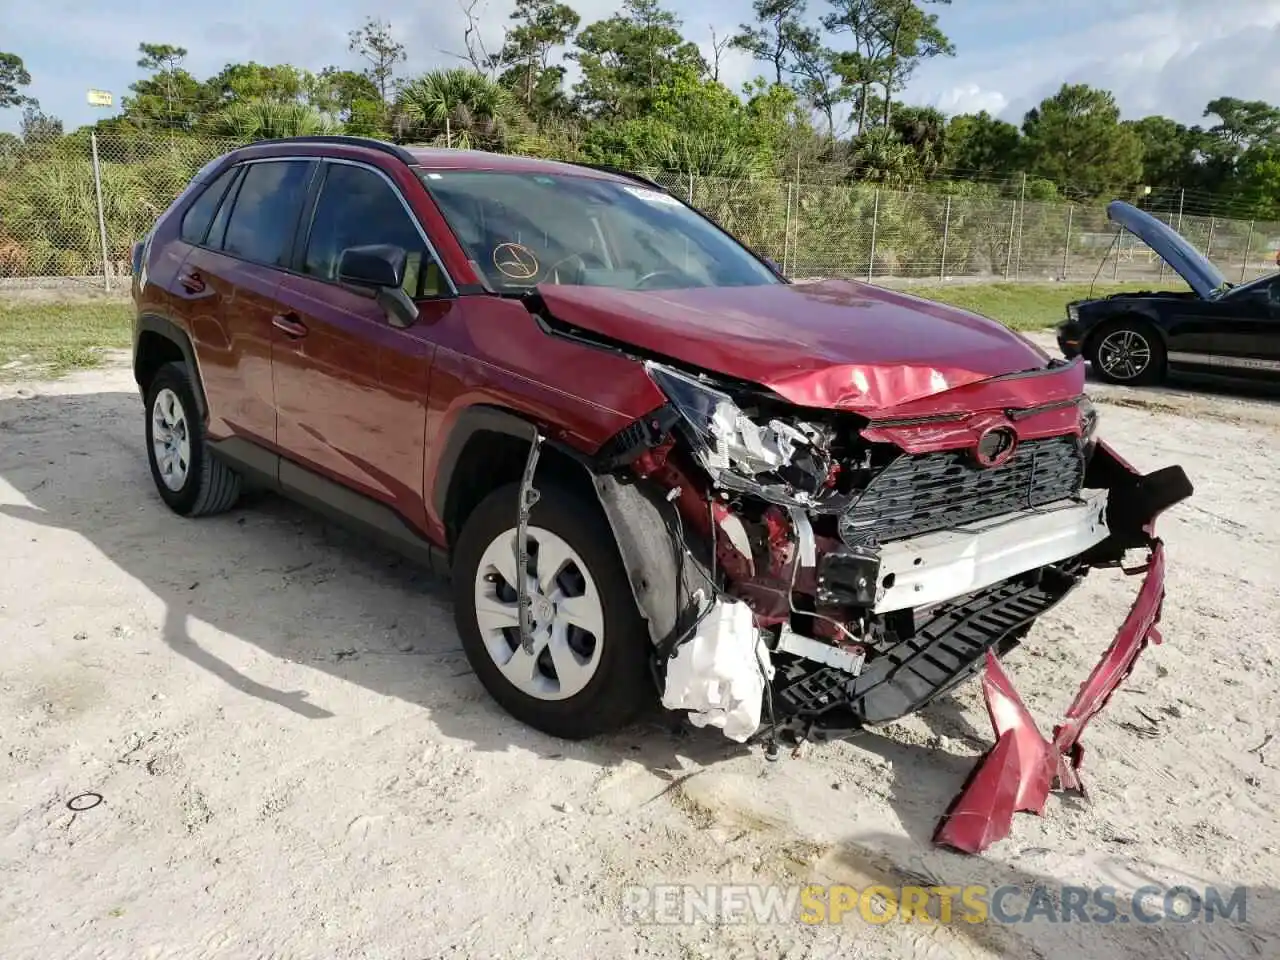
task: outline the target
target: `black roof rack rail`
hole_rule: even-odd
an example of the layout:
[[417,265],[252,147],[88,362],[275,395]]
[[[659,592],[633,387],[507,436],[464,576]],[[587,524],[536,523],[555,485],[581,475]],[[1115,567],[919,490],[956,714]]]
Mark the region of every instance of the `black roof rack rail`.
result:
[[601,164],[578,161],[566,161],[570,164],[611,174],[640,182],[659,190],[669,193],[669,189],[657,181],[645,175],[609,164]]
[[311,135],[309,136],[295,136],[259,141],[253,145],[266,145],[278,143],[313,144],[324,144],[343,145],[375,149],[395,157],[405,163],[411,165],[417,163],[416,158],[404,148],[390,142],[370,137],[343,135]]

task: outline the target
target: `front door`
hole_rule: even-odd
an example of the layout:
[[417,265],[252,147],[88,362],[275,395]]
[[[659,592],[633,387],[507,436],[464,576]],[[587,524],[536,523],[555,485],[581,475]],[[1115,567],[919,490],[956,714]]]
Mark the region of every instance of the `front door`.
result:
[[1247,284],[1211,301],[1187,301],[1169,333],[1169,359],[1172,364],[1218,374],[1249,379],[1272,379],[1280,374],[1280,276]]
[[[297,272],[285,278],[276,295],[281,312],[275,319],[273,357],[278,443],[284,457],[349,489],[383,503],[420,527],[425,521],[422,493],[430,371],[435,350],[431,329],[457,309],[424,234],[389,179],[373,167],[353,162],[326,161],[307,236],[302,240]],[[338,261],[344,248],[370,244],[394,244],[410,254],[404,288],[418,305],[419,319],[408,329],[395,328],[375,300],[337,284]]]

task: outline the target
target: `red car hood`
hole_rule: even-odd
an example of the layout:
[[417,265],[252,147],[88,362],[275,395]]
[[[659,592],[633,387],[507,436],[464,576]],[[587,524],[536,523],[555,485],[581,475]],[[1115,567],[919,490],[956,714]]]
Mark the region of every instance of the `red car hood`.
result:
[[765,386],[793,403],[804,406],[846,409],[865,413],[890,408],[998,376],[1046,367],[1048,356],[1026,340],[996,322],[969,312],[880,287],[849,281],[826,281],[818,283],[640,292],[588,286],[546,285],[538,289],[553,317],[588,331],[713,372]]

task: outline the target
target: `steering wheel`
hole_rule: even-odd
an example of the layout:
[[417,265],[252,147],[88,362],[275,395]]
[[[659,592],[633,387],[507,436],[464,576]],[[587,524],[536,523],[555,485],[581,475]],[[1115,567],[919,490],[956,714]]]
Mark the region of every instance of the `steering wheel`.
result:
[[667,275],[677,279],[681,279],[681,274],[674,269],[664,268],[660,268],[644,275],[637,280],[635,287],[636,290],[642,290],[646,288],[646,284],[656,277]]
[[[587,257],[581,253],[575,252],[552,264],[544,270],[542,275],[544,279],[555,278],[548,281],[557,284],[561,283],[557,272],[560,267],[572,261],[577,261],[579,273],[585,273],[590,267]],[[599,266],[604,266],[603,262],[592,253],[590,258]]]

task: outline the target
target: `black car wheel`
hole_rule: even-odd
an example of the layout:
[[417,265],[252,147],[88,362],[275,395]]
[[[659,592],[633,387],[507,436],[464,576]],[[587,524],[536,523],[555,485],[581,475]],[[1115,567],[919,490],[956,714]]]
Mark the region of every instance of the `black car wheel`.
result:
[[1165,371],[1166,355],[1162,340],[1148,324],[1139,320],[1121,320],[1109,324],[1091,337],[1087,353],[1092,368],[1098,377],[1107,383],[1128,385],[1150,385],[1162,381]]

